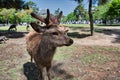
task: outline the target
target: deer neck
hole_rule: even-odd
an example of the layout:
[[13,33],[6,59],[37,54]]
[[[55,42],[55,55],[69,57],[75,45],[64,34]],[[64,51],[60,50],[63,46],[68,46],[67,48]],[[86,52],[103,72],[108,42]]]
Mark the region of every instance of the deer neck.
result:
[[53,43],[52,43],[47,39],[43,40],[42,39],[39,46],[40,52],[40,53],[52,55],[54,55],[54,54],[56,50],[56,48]]

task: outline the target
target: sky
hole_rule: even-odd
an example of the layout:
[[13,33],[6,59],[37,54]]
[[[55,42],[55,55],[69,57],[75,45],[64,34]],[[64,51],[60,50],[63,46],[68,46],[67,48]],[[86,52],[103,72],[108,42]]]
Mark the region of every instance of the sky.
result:
[[[36,2],[36,4],[39,8],[40,9],[46,9],[46,8],[50,9],[50,12],[53,13],[54,13],[54,11],[58,9],[59,7],[62,12],[63,10],[63,15],[65,15],[65,16],[71,12],[74,11],[75,7],[78,5],[77,2],[70,0],[30,0],[33,1],[35,4]],[[23,0],[26,1],[31,1],[29,0]]]

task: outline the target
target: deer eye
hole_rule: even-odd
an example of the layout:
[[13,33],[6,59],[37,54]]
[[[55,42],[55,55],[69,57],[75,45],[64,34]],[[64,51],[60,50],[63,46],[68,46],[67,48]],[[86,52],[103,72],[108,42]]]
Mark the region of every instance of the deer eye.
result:
[[56,32],[51,33],[54,35],[58,35],[58,33]]

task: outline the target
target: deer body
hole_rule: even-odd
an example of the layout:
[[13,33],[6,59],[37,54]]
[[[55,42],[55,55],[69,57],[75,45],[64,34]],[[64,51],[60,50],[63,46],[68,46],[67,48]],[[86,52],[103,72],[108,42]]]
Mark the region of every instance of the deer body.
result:
[[14,27],[17,32],[16,24],[12,24],[9,28],[8,31],[12,30]]
[[[31,23],[32,28],[36,31],[34,31],[30,32],[27,36],[26,40],[27,46],[27,50],[31,57],[31,62],[34,57],[34,59],[36,64],[39,70],[41,79],[44,80],[45,80],[45,75],[42,73],[44,73],[43,68],[46,67],[47,75],[49,80],[51,80],[50,74],[50,70],[53,57],[55,53],[57,47],[66,46],[70,46],[73,42],[74,41],[67,36],[68,27],[61,25],[57,24],[53,21],[50,24],[50,20],[49,10],[47,10],[47,17],[46,19],[41,18],[38,16],[34,14],[35,15],[31,15],[34,17],[38,19],[39,19],[44,22],[44,20],[45,20],[46,26],[42,27],[35,23]],[[54,19],[51,19],[52,20]]]

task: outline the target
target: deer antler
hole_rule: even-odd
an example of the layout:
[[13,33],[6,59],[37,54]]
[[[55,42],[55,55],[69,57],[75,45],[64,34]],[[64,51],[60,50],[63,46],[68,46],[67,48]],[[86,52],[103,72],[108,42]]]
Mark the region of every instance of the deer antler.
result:
[[48,8],[47,10],[47,15],[45,19],[45,23],[46,25],[50,25],[51,21],[50,23],[50,12]]
[[60,19],[63,13],[62,11],[61,11],[58,16],[54,17],[50,17],[50,20],[55,24],[60,24]]
[[47,11],[47,16],[48,17],[44,18],[34,13],[31,13],[31,16],[41,21],[42,22],[43,22],[47,25],[49,25],[50,21],[50,13],[48,8]]
[[33,17],[43,22],[45,22],[44,18],[43,18],[40,16],[39,16],[36,14],[32,12],[31,15]]
[[47,9],[47,14],[46,18],[44,18],[34,13],[31,13],[31,16],[45,23],[47,27],[48,26],[52,24],[59,24],[61,22],[59,21],[62,15],[62,11],[60,12],[58,16],[54,17],[51,17],[49,9]]

